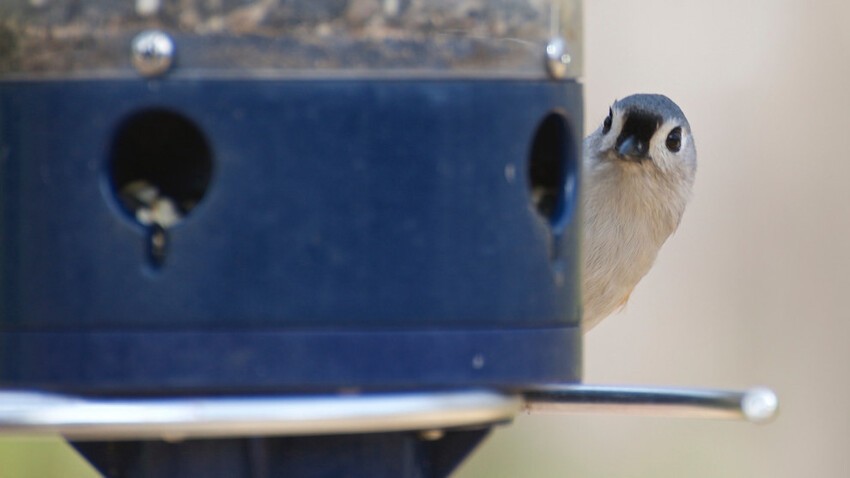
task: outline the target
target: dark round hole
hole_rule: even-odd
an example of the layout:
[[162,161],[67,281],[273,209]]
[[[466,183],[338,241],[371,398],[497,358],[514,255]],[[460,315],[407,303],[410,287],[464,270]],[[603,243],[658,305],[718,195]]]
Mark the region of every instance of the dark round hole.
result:
[[565,215],[567,206],[565,198],[567,187],[574,189],[576,163],[574,145],[567,122],[563,115],[558,113],[550,113],[541,122],[536,131],[532,144],[529,165],[529,186],[533,205],[540,214],[554,225],[560,222]]
[[208,188],[211,179],[213,166],[210,148],[203,134],[193,122],[184,116],[169,110],[155,109],[135,113],[119,125],[112,147],[109,166],[111,184],[123,208],[136,220],[146,225],[156,225],[166,228],[178,222],[200,202]]

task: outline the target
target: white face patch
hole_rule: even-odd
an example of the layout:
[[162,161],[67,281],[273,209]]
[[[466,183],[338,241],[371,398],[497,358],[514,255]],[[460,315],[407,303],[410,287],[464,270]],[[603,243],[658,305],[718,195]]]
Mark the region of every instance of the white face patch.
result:
[[[653,136],[650,145],[650,154],[653,161],[658,168],[668,172],[685,166],[684,161],[692,155],[687,154],[692,146],[690,143],[690,134],[688,129],[675,120],[668,120],[661,125]],[[671,151],[667,144],[668,135],[677,127],[681,128],[681,141],[679,151]]]
[[616,102],[611,106],[612,118],[611,129],[607,133],[603,134],[602,133],[604,122],[599,127],[597,131],[600,136],[600,150],[613,150],[616,145],[616,141],[620,134],[624,125],[625,118],[622,110],[618,109]]

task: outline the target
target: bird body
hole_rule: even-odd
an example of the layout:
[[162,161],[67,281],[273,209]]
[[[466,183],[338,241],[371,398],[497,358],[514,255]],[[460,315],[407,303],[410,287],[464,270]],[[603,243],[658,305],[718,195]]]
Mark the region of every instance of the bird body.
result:
[[696,167],[696,152],[689,125],[680,109],[669,99],[660,95],[633,95],[613,104],[603,124],[584,140],[583,180],[584,236],[583,298],[584,313],[583,329],[587,331],[625,304],[635,286],[650,269],[661,246],[678,226],[691,193]]

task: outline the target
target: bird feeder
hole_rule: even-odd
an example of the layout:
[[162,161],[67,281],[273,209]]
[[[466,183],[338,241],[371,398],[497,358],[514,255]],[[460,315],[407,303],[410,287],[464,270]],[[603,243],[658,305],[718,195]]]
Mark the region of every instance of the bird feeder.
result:
[[7,0],[0,5],[0,388],[0,430],[8,433],[61,433],[106,476],[407,476],[446,476],[495,424],[507,422],[522,409],[557,411],[571,402],[639,406],[661,396],[675,409],[684,399],[693,408],[738,413],[741,395],[682,396],[662,391],[608,390],[580,385],[582,347],[580,293],[580,146],[583,121],[581,15],[579,0],[422,2],[406,0],[290,1],[193,0],[77,1]]

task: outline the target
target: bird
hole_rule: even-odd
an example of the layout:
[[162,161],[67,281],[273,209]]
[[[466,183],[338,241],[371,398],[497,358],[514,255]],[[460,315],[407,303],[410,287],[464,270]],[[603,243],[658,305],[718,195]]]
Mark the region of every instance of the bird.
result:
[[649,272],[661,247],[678,226],[691,196],[697,165],[697,153],[690,125],[680,107],[668,97],[658,94],[636,94],[614,101],[600,126],[584,140],[582,168],[583,179],[582,206],[584,215],[582,297],[583,308],[582,331],[587,332],[605,318],[624,307],[637,283]]

